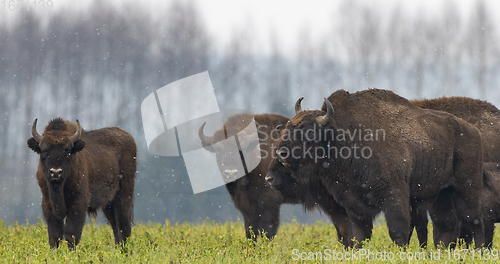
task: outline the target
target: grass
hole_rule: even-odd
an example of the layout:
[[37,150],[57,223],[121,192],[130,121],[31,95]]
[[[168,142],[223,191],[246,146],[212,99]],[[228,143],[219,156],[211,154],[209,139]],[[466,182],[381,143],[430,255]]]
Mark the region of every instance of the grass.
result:
[[[381,262],[400,263],[399,257],[411,257],[415,259],[406,262],[427,263],[439,255],[439,263],[454,262],[455,258],[466,263],[479,261],[479,252],[474,252],[474,256],[463,247],[447,252],[446,249],[436,250],[432,245],[426,250],[419,249],[415,234],[406,250],[396,247],[389,238],[385,224],[375,225],[372,240],[366,243],[362,251],[345,250],[337,240],[337,235],[334,226],[323,221],[311,226],[292,222],[281,226],[277,236],[273,241],[259,239],[257,243],[245,239],[243,222],[218,223],[208,220],[198,224],[186,223],[138,223],[133,227],[132,236],[129,242],[123,249],[115,247],[112,231],[109,225],[92,223],[85,226],[80,243],[74,251],[69,251],[64,241],[63,246],[53,250],[49,249],[46,225],[40,219],[37,224],[13,225],[0,221],[0,263],[168,263],[289,263],[302,262],[301,257],[307,262],[314,262],[310,259],[322,262],[334,262],[334,257],[348,257],[354,253],[358,259],[348,261],[355,263],[365,263],[368,259],[367,254],[371,253],[370,260],[375,263]],[[487,253],[481,252],[481,262],[497,262],[500,237],[496,235],[494,240],[493,255],[490,253],[488,261]]]

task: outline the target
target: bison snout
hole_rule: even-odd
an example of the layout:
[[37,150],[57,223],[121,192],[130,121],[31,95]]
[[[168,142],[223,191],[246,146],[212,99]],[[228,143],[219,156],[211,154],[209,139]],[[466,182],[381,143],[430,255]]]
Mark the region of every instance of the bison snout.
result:
[[236,177],[238,173],[238,170],[234,169],[227,169],[224,171],[225,177],[226,175],[227,180],[236,180]]
[[265,179],[268,184],[272,186],[274,182],[275,178],[274,177],[270,175],[266,175]]
[[62,175],[63,169],[59,168],[55,169],[57,168],[51,168],[50,170],[49,168],[50,178],[51,179],[57,180],[60,179]]

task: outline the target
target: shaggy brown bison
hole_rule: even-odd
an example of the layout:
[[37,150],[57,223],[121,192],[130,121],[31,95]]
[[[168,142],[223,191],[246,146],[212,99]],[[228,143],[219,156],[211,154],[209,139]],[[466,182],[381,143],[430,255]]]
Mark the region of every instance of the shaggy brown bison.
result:
[[[413,100],[411,102],[416,106],[422,108],[443,111],[447,112],[459,117],[473,125],[481,132],[482,140],[484,162],[493,162],[500,163],[500,152],[498,149],[500,146],[500,111],[493,105],[485,101],[464,97],[440,97],[442,98]],[[444,214],[442,209],[450,206],[449,201],[445,201],[452,195],[453,189],[443,191],[443,197],[440,197],[434,210],[431,209],[430,215],[433,220],[433,225],[434,237],[438,239],[446,233],[450,234],[452,230],[457,228],[453,226],[453,222],[444,221],[449,219],[449,214]],[[428,205],[417,208],[419,215],[415,218],[412,217],[412,224],[414,224],[421,244],[427,244],[427,209]],[[493,236],[493,230],[487,229],[485,221],[485,237]],[[439,228],[451,231],[445,232]],[[466,236],[466,242],[471,240]],[[485,173],[489,171],[492,171],[485,168]],[[458,236],[453,237],[458,238]]]
[[275,169],[281,176],[275,179],[268,174],[265,178],[268,184],[274,189],[280,192],[287,202],[293,204],[303,204],[307,210],[311,210],[317,206],[329,216],[337,231],[338,239],[345,247],[353,247],[354,245],[352,238],[356,237],[351,228],[351,222],[355,222],[363,230],[363,234],[366,234],[367,238],[371,238],[373,226],[373,219],[350,219],[345,209],[336,202],[332,195],[330,195],[325,187],[320,184],[312,182],[305,183],[296,181],[291,175],[290,171],[280,163],[275,163]]
[[[500,222],[500,163],[484,163],[483,182],[483,190],[481,194],[483,218],[484,219],[485,239],[485,245],[491,248],[492,246],[494,233],[495,223]],[[466,239],[467,244],[471,242],[471,237],[470,232],[466,229],[462,229],[461,237]]]
[[[286,125],[289,119],[283,116],[275,114],[253,114],[243,113],[231,117],[224,123],[223,128],[215,132],[213,136],[207,136],[203,134],[204,124],[200,127],[199,134],[203,147],[207,150],[216,154],[218,164],[221,172],[226,180],[236,174],[237,166],[228,161],[232,160],[228,151],[222,140],[235,135],[249,125],[253,118],[256,122],[259,140],[260,151],[261,155],[259,165],[243,177],[227,183],[226,187],[236,208],[241,212],[244,218],[246,237],[256,240],[256,236],[252,236],[251,227],[257,235],[265,233],[269,239],[276,235],[279,225],[279,215],[281,203],[303,204],[307,210],[311,210],[317,207],[321,208],[330,218],[336,227],[340,240],[345,240],[347,217],[345,210],[338,205],[324,188],[309,185],[307,190],[301,186],[290,184],[290,191],[283,194],[269,187],[266,183],[264,177],[267,173],[270,163],[276,155],[275,151],[279,140],[281,131]],[[239,145],[248,153],[252,150],[258,145],[247,141],[238,134]],[[239,155],[243,157],[241,150]]]
[[41,156],[39,162],[36,177],[42,193],[42,210],[48,226],[49,243],[51,248],[58,247],[60,241],[64,236],[68,243],[70,250],[79,243],[87,212],[92,216],[96,215],[97,209],[101,209],[112,227],[116,243],[125,242],[131,233],[131,224],[133,216],[133,209],[136,163],[136,145],[132,136],[124,130],[117,127],[112,127],[89,131],[84,131],[77,120],[77,124],[57,118],[49,122],[41,136],[36,130],[37,118],[32,125],[32,136],[27,142],[29,148]]
[[464,97],[440,97],[442,98],[414,100],[410,101],[416,106],[422,108],[443,111],[450,113],[462,119],[475,126],[481,133],[483,141],[482,142],[484,158],[484,162],[500,162],[500,110],[490,103],[485,101]]
[[[434,201],[441,190],[450,187],[454,188],[453,204],[460,221],[471,231],[478,247],[484,242],[482,215],[480,209],[480,192],[482,188],[482,160],[481,135],[476,128],[463,120],[445,112],[426,110],[415,107],[411,102],[389,91],[375,89],[371,89],[351,94],[342,90],[333,93],[325,103],[328,111],[301,111],[287,124],[279,146],[278,158],[273,161],[267,174],[275,180],[281,177],[279,162],[288,169],[295,180],[305,184],[312,182],[326,187],[328,191],[340,205],[346,209],[350,219],[362,219],[367,223],[380,212],[384,212],[391,239],[398,245],[402,246],[408,243],[410,224],[410,200]],[[356,240],[364,240],[367,236],[362,227],[353,222],[351,228]],[[452,241],[441,241],[448,244]]]
[[[272,139],[276,136],[270,134],[278,127],[284,126],[289,119],[279,115],[266,114],[253,116],[246,113],[232,116],[224,123],[223,128],[215,132],[213,136],[208,136],[204,135],[203,131],[205,124],[200,127],[199,134],[203,147],[207,150],[216,154],[218,164],[223,177],[227,179],[226,187],[236,208],[242,213],[245,225],[246,237],[256,239],[255,235],[265,232],[267,236],[271,238],[276,234],[279,224],[279,211],[283,198],[279,193],[269,188],[261,178],[266,173],[270,160],[270,151],[274,144]],[[261,162],[252,172],[245,176],[231,182],[231,178],[238,173],[237,166],[228,161],[233,159],[228,155],[233,155],[228,151],[224,151],[225,147],[221,141],[232,136],[241,131],[250,124],[253,118],[260,124],[266,124],[265,128],[259,128],[259,131],[263,131],[267,135],[271,135],[266,138],[261,138],[261,133],[259,133],[259,142],[248,142],[249,144],[245,146],[240,142],[241,148],[256,148],[260,142],[262,152],[266,152],[268,158],[262,158]],[[256,234],[252,235],[251,228]]]
[[[484,163],[483,178],[483,189],[481,193],[481,197],[482,203],[481,208],[483,213],[483,217],[485,234],[485,245],[491,248],[493,240],[495,223],[500,221],[500,165],[497,163]],[[455,215],[445,214],[441,213],[440,210],[448,211],[448,208],[453,206],[450,202],[455,194],[452,189],[445,189],[441,194],[438,200],[433,207],[429,210],[433,220],[434,232],[434,236],[439,238],[449,236],[449,239],[455,241],[459,238],[462,238],[466,244],[470,244],[473,241],[469,230],[461,225]],[[438,226],[434,223],[434,222],[438,221]]]

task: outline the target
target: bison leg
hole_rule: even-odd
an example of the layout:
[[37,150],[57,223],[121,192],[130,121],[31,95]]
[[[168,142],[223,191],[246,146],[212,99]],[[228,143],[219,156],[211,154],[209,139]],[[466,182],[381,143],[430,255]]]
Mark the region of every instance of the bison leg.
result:
[[349,235],[349,231],[351,227],[351,223],[347,214],[346,210],[334,201],[330,201],[330,203],[324,205],[325,199],[321,199],[319,204],[321,209],[328,215],[335,227],[337,231],[338,239],[345,247],[349,247],[349,244],[353,238]]
[[119,243],[124,242],[130,237],[131,233],[132,214],[131,209],[127,208],[126,201],[116,200],[118,201],[113,201],[113,206],[115,213],[115,220],[117,224],[117,233],[118,237],[115,236],[115,242]]
[[475,242],[476,248],[482,247],[485,241],[484,238],[484,226],[482,216],[480,209],[479,198],[478,199],[479,193],[475,194],[471,192],[464,194],[458,191],[453,197],[453,201],[454,207],[457,213],[456,215],[463,225],[470,231]]
[[118,238],[115,234],[115,242],[119,243],[124,242],[130,237],[131,233],[131,229],[133,214],[133,188],[125,188],[122,180],[120,185],[120,189],[115,196],[114,200],[112,201],[112,205],[115,215],[115,221],[117,225],[117,232]]
[[408,241],[409,244],[414,227],[419,241],[419,243],[421,248],[426,248],[427,244],[428,228],[427,209],[421,203],[417,202],[412,204],[411,217],[411,226]]
[[59,245],[59,241],[63,238],[64,220],[62,219],[57,219],[53,213],[52,208],[50,204],[50,201],[43,196],[42,201],[42,211],[48,227],[48,232],[49,242],[50,248],[57,248]]
[[399,246],[406,246],[408,242],[409,238],[409,232],[411,223],[410,208],[408,196],[395,190],[405,190],[405,187],[396,187],[390,192],[394,194],[385,198],[384,201],[383,210],[389,231],[389,234],[394,243],[395,243]]
[[112,202],[112,206],[114,211],[117,231],[115,235],[115,242],[117,243],[126,242],[128,237],[130,237],[133,217],[134,189],[135,183],[136,161],[136,150],[132,152],[127,152],[120,160],[119,165],[122,176],[120,182],[120,186]]
[[112,203],[106,205],[102,210],[105,216],[112,228],[115,240],[115,244],[116,244],[120,243],[119,236],[120,238],[119,233],[117,225],[115,218],[115,214],[114,209],[112,205]]
[[435,247],[441,246],[454,248],[458,237],[459,233],[460,224],[457,217],[456,218],[456,213],[451,202],[451,198],[454,192],[453,188],[449,188],[441,191],[440,195],[433,205],[429,210],[432,221],[433,227],[433,231],[434,243]]
[[[484,221],[484,237],[485,241],[484,245],[491,250],[493,241],[494,234],[494,230],[495,226],[494,227],[494,222],[486,221]],[[472,242],[472,235],[470,231],[466,228],[462,226],[460,233],[460,238],[464,240],[465,244],[469,246]]]
[[[460,239],[464,239],[463,240],[467,246],[471,246],[470,245],[472,242],[472,235],[470,231],[462,225],[459,226],[461,226],[460,233]],[[486,231],[486,223],[485,225],[485,233]],[[486,238],[486,233],[485,235],[485,240]]]
[[64,234],[65,238],[68,243],[68,247],[70,250],[77,246],[80,240],[83,228],[85,223],[86,211],[87,208],[82,209],[78,208],[71,208],[68,210],[68,214],[66,218],[66,224],[64,230]]
[[453,163],[453,167],[455,179],[453,186],[455,192],[452,198],[456,215],[461,222],[472,234],[476,248],[482,247],[484,243],[484,227],[481,203],[481,193],[483,185],[482,151],[474,151],[481,143],[480,137],[469,137],[466,132],[466,136],[460,137],[464,147],[462,149],[467,149],[467,151],[463,151],[456,149],[453,154],[454,158]]
[[486,246],[491,250],[493,244],[494,230],[495,226],[494,222],[490,221],[485,221],[484,226],[484,232],[485,246]]

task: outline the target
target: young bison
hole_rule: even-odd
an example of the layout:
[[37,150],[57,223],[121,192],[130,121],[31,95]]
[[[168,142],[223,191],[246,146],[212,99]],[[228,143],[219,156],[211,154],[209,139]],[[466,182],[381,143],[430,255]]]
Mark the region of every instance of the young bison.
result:
[[[276,114],[253,114],[243,113],[231,117],[224,123],[223,128],[215,132],[213,136],[207,136],[203,134],[204,124],[199,128],[199,137],[205,149],[216,154],[219,169],[227,181],[226,187],[236,208],[242,213],[245,225],[246,237],[256,239],[250,231],[251,227],[257,236],[265,232],[268,238],[272,238],[276,235],[279,225],[280,206],[284,203],[295,204],[302,204],[308,211],[318,207],[328,215],[336,227],[340,241],[349,242],[345,238],[347,234],[347,217],[344,209],[337,204],[325,189],[318,186],[311,186],[305,187],[296,185],[281,193],[268,185],[264,178],[267,173],[269,165],[276,156],[276,148],[280,138],[280,133],[290,119]],[[235,180],[231,178],[238,173],[238,164],[233,164],[232,153],[229,152],[230,146],[226,146],[223,140],[235,135],[237,133],[240,146],[240,156],[244,157],[242,150],[246,153],[255,153],[254,149],[260,146],[260,163],[254,170],[250,171],[244,176]],[[249,142],[243,133],[238,133],[246,128],[254,118],[257,128],[259,142]]]
[[101,209],[112,227],[116,243],[125,242],[131,233],[131,225],[133,214],[133,208],[136,162],[136,145],[132,136],[124,130],[117,127],[112,127],[89,131],[83,131],[77,119],[77,124],[57,118],[47,124],[42,136],[36,130],[37,118],[32,125],[32,136],[27,142],[29,148],[41,156],[39,162],[36,177],[42,193],[42,206],[43,214],[48,226],[49,243],[51,248],[59,247],[59,242],[64,236],[68,243],[68,247],[72,249],[79,243],[85,220],[85,215],[95,216],[97,210]]

